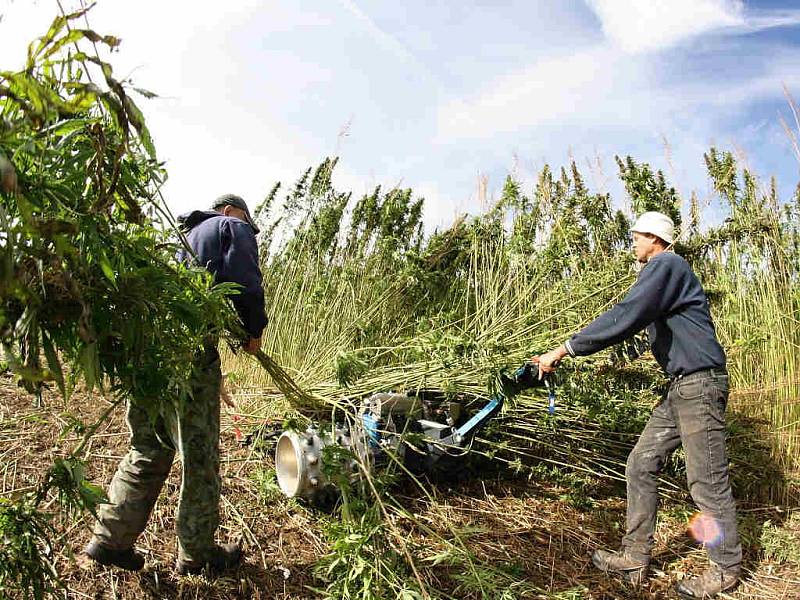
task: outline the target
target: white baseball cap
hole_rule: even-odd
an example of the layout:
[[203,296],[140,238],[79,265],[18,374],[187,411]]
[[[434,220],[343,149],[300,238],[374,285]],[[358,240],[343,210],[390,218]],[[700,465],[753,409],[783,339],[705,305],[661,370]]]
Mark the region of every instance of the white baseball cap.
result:
[[660,212],[650,211],[640,215],[631,229],[632,232],[652,234],[660,238],[669,244],[672,244],[674,240],[674,224],[670,217]]

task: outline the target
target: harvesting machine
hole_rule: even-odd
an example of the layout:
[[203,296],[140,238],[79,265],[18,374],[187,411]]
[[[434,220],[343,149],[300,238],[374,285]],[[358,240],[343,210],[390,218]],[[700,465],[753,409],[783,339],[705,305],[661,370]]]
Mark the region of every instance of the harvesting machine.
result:
[[528,361],[511,375],[503,373],[499,376],[498,391],[481,407],[469,414],[473,402],[464,397],[449,397],[438,391],[423,390],[413,393],[376,393],[362,400],[356,415],[347,422],[323,426],[312,426],[304,431],[285,431],[278,437],[275,459],[277,478],[282,492],[289,497],[299,497],[314,503],[329,494],[335,486],[329,475],[333,463],[350,478],[355,478],[396,460],[412,473],[427,474],[457,470],[470,448],[475,435],[500,411],[505,400],[527,389],[538,387],[548,387],[550,400],[550,412],[554,410],[554,386],[549,374],[539,377],[538,364]]

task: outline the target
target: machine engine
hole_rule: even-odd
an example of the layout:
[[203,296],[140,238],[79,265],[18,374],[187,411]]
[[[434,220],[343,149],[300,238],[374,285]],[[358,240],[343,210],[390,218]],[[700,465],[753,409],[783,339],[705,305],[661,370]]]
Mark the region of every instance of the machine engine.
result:
[[351,477],[358,477],[364,469],[371,471],[384,465],[391,460],[398,460],[413,473],[431,472],[444,461],[465,455],[474,436],[500,411],[505,400],[528,388],[547,386],[550,391],[552,405],[554,391],[549,375],[539,379],[537,363],[527,362],[512,375],[502,374],[499,379],[499,391],[470,417],[466,411],[474,402],[464,395],[449,399],[442,392],[423,390],[410,394],[380,392],[363,399],[356,416],[347,422],[318,427],[311,426],[303,432],[285,431],[278,438],[275,458],[277,479],[282,492],[289,497],[299,497],[314,502],[329,491],[332,485],[325,473],[326,456],[330,461],[332,451],[341,450],[339,465]]

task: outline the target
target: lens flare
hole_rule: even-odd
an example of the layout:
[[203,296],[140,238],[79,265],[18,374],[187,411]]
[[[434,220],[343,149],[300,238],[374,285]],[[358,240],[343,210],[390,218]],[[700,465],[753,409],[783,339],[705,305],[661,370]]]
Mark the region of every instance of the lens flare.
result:
[[713,517],[707,514],[701,512],[696,514],[690,519],[688,530],[691,536],[698,542],[706,546],[714,547],[721,541],[722,531],[718,521]]

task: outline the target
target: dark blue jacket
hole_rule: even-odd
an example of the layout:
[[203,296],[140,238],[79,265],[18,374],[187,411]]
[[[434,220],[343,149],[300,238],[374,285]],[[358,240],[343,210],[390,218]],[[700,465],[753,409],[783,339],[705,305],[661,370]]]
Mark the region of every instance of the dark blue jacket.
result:
[[[214,211],[202,211],[196,210],[178,217],[179,222],[186,233],[188,243],[197,257],[197,263],[206,268],[213,274],[215,283],[230,282],[239,284],[243,288],[239,294],[232,295],[231,299],[246,331],[253,338],[260,337],[267,322],[264,306],[264,293],[262,283],[262,276],[259,266],[257,242],[252,227],[247,223],[235,217],[228,217]],[[178,256],[179,260],[189,262],[192,258],[186,250],[182,250]]]
[[725,368],[726,360],[725,353],[717,339],[706,296],[699,281],[685,260],[672,252],[662,252],[651,259],[642,269],[636,282],[622,301],[598,317],[577,334],[573,335],[565,345],[571,356],[592,354],[628,338],[646,327],[654,356],[667,374],[674,377],[709,368]]

